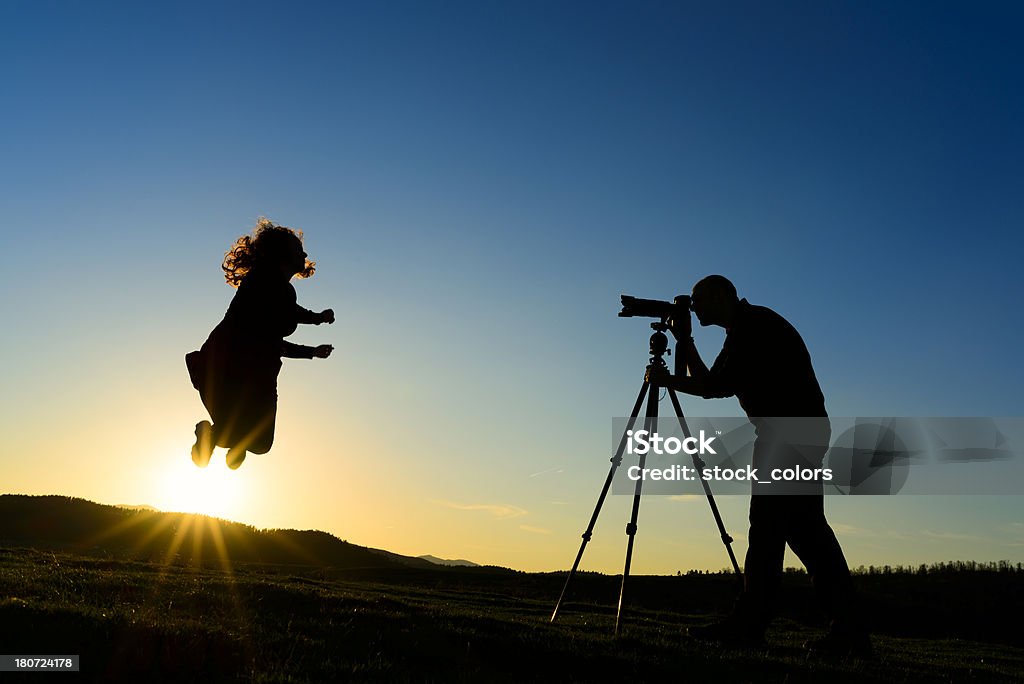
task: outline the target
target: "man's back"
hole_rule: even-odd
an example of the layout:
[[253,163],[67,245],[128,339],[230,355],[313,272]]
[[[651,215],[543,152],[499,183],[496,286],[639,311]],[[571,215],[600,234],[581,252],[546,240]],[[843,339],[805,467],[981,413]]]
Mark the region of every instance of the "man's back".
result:
[[736,396],[748,417],[819,417],[827,415],[823,396],[804,342],[794,327],[780,315],[768,308],[749,304],[745,299],[739,302],[734,323],[729,329],[721,352],[710,370],[705,394],[705,398]]

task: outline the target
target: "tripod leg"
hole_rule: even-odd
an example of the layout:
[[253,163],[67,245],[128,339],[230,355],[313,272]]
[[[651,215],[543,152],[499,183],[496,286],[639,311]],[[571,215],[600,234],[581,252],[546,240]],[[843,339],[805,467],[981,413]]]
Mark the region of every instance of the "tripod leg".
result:
[[[628,538],[624,569],[616,617],[615,635],[619,635],[626,587],[631,565],[631,560],[637,526],[637,522],[642,490],[643,478],[642,477],[636,481],[636,484],[630,522],[627,524],[626,531]],[[648,397],[645,426],[649,433],[657,432],[658,392],[660,388],[652,383],[648,389]],[[646,460],[646,453],[640,455],[639,466],[642,475]]]
[[621,463],[627,440],[627,432],[633,428],[648,389],[648,384],[645,380],[641,388],[627,424],[614,455],[611,460],[611,467],[607,476],[588,526],[582,536],[583,540],[577,554],[553,613],[550,622],[554,622],[558,616],[560,609],[565,598],[571,581],[577,571],[586,547],[590,540],[600,512],[612,483],[615,472]]
[[[721,536],[723,542],[726,548],[734,570],[742,584],[743,576],[731,545],[733,540],[726,530],[708,481],[701,478],[701,482]],[[692,436],[689,429],[676,393],[673,389],[669,387],[668,392],[685,438]],[[693,459],[696,471],[702,474],[706,465],[695,452]]]

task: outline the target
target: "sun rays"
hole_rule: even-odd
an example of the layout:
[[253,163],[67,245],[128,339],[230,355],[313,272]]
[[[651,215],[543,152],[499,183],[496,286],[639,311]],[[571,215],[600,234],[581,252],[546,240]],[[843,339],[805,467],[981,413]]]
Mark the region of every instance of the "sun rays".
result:
[[207,468],[197,468],[188,460],[176,459],[163,469],[159,477],[156,506],[162,510],[205,515],[229,519],[238,517],[239,505],[244,501],[245,481],[244,474],[230,471],[222,461],[215,460]]

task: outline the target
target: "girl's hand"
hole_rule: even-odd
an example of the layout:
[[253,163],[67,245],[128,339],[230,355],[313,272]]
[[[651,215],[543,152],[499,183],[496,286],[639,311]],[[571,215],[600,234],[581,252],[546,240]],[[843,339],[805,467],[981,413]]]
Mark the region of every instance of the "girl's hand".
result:
[[315,348],[313,353],[315,358],[325,359],[329,357],[333,351],[333,345],[320,345]]
[[333,309],[328,309],[320,312],[321,322],[323,323],[334,324],[335,320]]

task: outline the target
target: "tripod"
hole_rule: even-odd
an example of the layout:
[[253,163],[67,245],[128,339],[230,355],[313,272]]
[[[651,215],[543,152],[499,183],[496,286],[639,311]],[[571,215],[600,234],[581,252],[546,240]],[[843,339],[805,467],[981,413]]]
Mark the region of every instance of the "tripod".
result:
[[[615,454],[611,459],[611,467],[605,481],[587,529],[582,535],[582,542],[551,618],[552,623],[556,620],[573,578],[578,568],[587,545],[591,539],[600,512],[612,483],[616,471],[621,464],[628,436],[635,423],[646,395],[647,400],[645,427],[651,435],[657,431],[658,411],[658,395],[661,387],[648,381],[648,372],[653,368],[667,368],[663,356],[668,352],[668,339],[664,331],[669,328],[665,320],[650,324],[655,332],[649,337],[650,358],[643,383]],[[628,538],[624,568],[615,624],[615,636],[620,632],[627,582],[629,576],[641,496],[643,477],[636,480],[630,521],[625,528]],[[726,530],[709,485],[703,476],[700,480],[733,568],[742,583],[742,574],[731,545],[733,540]],[[675,391],[670,387],[666,387],[682,431],[687,438],[691,434]],[[707,465],[695,452],[692,456],[696,472],[703,473]],[[647,453],[642,453],[639,458],[639,469],[643,472]]]

